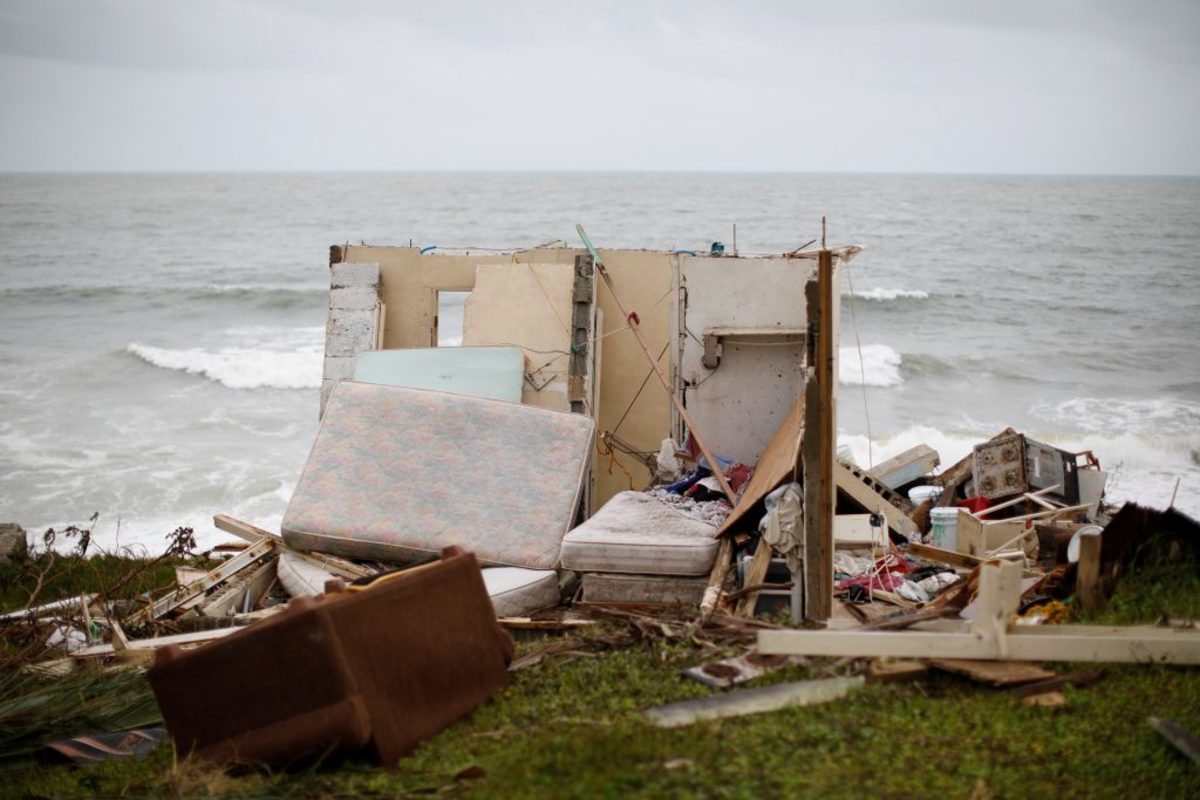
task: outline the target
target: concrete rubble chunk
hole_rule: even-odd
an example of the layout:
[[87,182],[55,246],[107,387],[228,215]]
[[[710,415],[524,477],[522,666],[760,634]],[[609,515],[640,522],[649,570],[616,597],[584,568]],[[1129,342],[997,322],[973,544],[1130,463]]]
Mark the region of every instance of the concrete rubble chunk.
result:
[[377,287],[380,282],[379,264],[375,263],[343,263],[331,265],[331,289],[336,289],[350,287]]

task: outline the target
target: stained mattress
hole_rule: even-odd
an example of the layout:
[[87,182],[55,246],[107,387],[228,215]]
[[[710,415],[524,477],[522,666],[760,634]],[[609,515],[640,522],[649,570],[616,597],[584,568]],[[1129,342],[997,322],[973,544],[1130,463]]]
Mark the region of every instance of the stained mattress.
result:
[[711,570],[718,545],[715,526],[684,515],[647,494],[627,491],[615,496],[590,518],[567,534],[562,544],[562,563],[565,568],[582,572],[607,572],[649,575],[705,575]]
[[485,564],[549,570],[557,565],[561,540],[569,528],[580,499],[593,436],[593,421],[586,416],[461,395],[344,381],[333,390],[311,452],[280,527],[289,546],[348,557],[404,563],[456,544],[472,552]]

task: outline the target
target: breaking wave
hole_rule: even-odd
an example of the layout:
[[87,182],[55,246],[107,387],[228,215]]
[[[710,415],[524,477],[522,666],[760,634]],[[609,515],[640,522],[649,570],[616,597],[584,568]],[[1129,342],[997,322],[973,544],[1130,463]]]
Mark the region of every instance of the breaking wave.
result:
[[892,387],[900,385],[903,381],[900,370],[902,358],[899,353],[887,345],[875,344],[862,346],[861,365],[857,347],[841,347],[839,354],[839,382],[843,385],[858,386],[863,385],[875,387]]
[[132,343],[125,351],[154,366],[201,376],[233,389],[277,388],[282,389],[311,389],[320,387],[323,368],[323,328],[272,329],[268,328],[242,328],[225,331],[240,340],[253,339],[255,347],[233,346],[209,350],[196,348],[172,349]]
[[1037,404],[1030,410],[1034,416],[1059,425],[1070,426],[1091,433],[1126,431],[1134,433],[1152,433],[1160,435],[1193,435],[1200,431],[1200,404],[1169,397],[1137,399],[1080,397],[1053,404]]
[[876,287],[868,290],[844,293],[856,298],[878,302],[885,302],[899,300],[923,300],[929,298],[929,293],[919,290],[892,289]]

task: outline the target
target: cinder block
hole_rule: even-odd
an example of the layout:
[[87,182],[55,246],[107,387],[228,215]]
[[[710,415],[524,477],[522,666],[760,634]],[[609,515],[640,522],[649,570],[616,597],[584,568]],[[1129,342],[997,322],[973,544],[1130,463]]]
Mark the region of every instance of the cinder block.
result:
[[362,310],[375,309],[379,304],[378,288],[371,286],[351,286],[330,289],[330,300],[329,305],[330,309]]
[[331,265],[331,289],[350,287],[378,287],[380,283],[379,267],[377,263],[343,263]]
[[356,357],[327,357],[324,359],[323,380],[352,380],[355,373]]

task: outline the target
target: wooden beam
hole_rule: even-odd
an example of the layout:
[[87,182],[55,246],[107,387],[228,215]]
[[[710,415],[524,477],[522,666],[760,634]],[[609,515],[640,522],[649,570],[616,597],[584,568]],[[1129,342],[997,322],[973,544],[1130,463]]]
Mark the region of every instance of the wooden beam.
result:
[[[848,496],[871,512],[881,513],[890,529],[903,536],[907,537],[917,532],[917,526],[902,510],[890,502],[873,488],[865,483],[840,460],[834,459],[834,480],[837,488],[845,492]],[[808,497],[806,492],[806,502]]]
[[820,313],[818,328],[816,375],[820,408],[817,436],[819,443],[819,488],[815,548],[807,547],[805,569],[814,573],[813,594],[806,593],[807,606],[805,612],[807,620],[823,622],[832,614],[834,533],[834,517],[837,491],[834,474],[836,455],[836,409],[834,403],[836,384],[835,359],[837,339],[834,287],[834,268],[832,252],[822,249],[818,255],[818,298]]
[[[743,583],[747,587],[761,586],[766,578],[772,556],[772,549],[764,539],[760,539],[756,550],[749,566]],[[734,615],[742,617],[754,617],[758,596],[758,590],[746,592],[739,602]]]
[[1100,582],[1102,534],[1084,535],[1080,534],[1079,539],[1079,556],[1076,573],[1076,596],[1080,599],[1081,608],[1086,612],[1095,611],[1103,605],[1104,597]]
[[874,656],[1044,661],[1200,664],[1200,631],[1142,627],[1121,628],[1068,625],[1038,626],[1010,626],[1010,619],[1021,597],[1021,570],[1018,564],[990,562],[981,565],[977,612],[964,631],[917,631],[898,633],[834,630],[760,630],[757,649],[764,654],[857,657]]
[[269,538],[280,547],[284,548],[315,565],[347,580],[354,580],[375,575],[378,571],[327,554],[299,551],[287,547],[280,536],[267,530],[225,515],[216,515],[213,519],[215,527],[226,532],[231,533],[250,542],[255,542],[264,537]]
[[572,328],[572,346],[568,369],[568,399],[572,413],[587,413],[585,388],[588,370],[588,342],[593,316],[594,282],[594,261],[588,253],[575,256],[574,270]]

